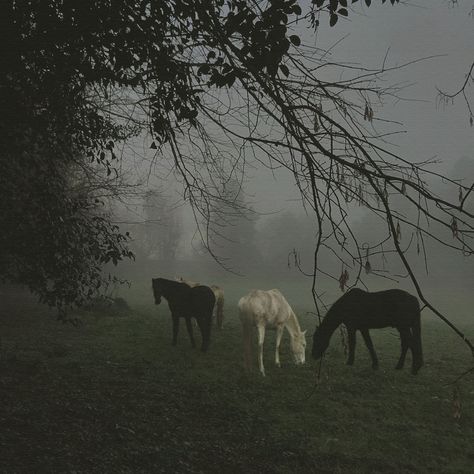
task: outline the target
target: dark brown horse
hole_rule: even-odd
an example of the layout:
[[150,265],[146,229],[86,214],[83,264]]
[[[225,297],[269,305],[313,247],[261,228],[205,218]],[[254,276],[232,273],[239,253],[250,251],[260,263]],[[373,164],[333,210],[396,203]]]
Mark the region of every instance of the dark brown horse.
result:
[[349,354],[347,364],[353,366],[355,354],[356,330],[360,331],[370,354],[373,368],[378,368],[378,360],[369,333],[369,329],[389,327],[394,327],[399,331],[401,342],[401,354],[395,369],[402,369],[408,349],[412,351],[412,371],[415,375],[423,364],[420,316],[420,307],[417,298],[402,290],[395,289],[371,293],[358,289],[351,289],[334,303],[313,336],[312,354],[315,359],[319,359],[328,347],[330,338],[339,325],[343,324],[347,327],[348,335]]
[[176,346],[179,327],[179,318],[185,319],[192,346],[195,347],[191,318],[195,318],[200,329],[202,337],[201,351],[207,351],[210,341],[212,315],[215,302],[215,297],[213,292],[208,286],[201,286],[191,287],[186,284],[161,278],[152,279],[153,292],[155,299],[155,304],[160,304],[162,296],[167,300],[171,312],[173,323],[173,335],[172,344]]

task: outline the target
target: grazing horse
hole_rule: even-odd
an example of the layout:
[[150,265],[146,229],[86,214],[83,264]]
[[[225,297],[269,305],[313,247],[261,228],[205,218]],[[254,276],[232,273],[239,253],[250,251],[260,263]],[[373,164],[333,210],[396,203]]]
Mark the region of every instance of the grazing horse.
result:
[[152,282],[155,304],[160,304],[162,296],[167,300],[171,312],[173,323],[173,335],[172,344],[176,346],[179,327],[179,318],[181,317],[185,319],[192,346],[195,347],[191,318],[196,318],[202,337],[201,351],[206,352],[209,346],[213,308],[215,303],[215,297],[213,292],[208,286],[197,286],[192,288],[186,284],[161,278],[154,278]]
[[[221,329],[223,328],[224,312],[223,314],[224,304],[224,292],[222,288],[216,285],[211,285],[210,288],[214,293],[216,301],[215,307],[216,319],[217,328]],[[193,288],[200,285],[200,283],[185,279],[181,277],[176,277],[175,280],[184,283]]]
[[352,366],[354,362],[356,339],[356,331],[360,330],[371,357],[373,370],[378,368],[378,360],[369,333],[369,329],[375,328],[394,327],[399,331],[401,340],[401,354],[395,369],[402,369],[408,349],[412,351],[412,373],[416,374],[423,364],[420,315],[420,307],[417,298],[402,290],[394,289],[370,293],[363,290],[354,288],[347,292],[334,303],[321,323],[314,333],[313,340],[312,354],[315,359],[319,359],[328,347],[330,338],[340,324],[345,324],[348,334],[349,354],[347,364]]
[[265,376],[265,371],[263,361],[263,346],[266,327],[275,328],[277,329],[275,360],[276,365],[280,367],[279,348],[284,328],[288,330],[291,340],[291,346],[296,364],[303,364],[305,361],[305,350],[306,344],[305,335],[306,331],[302,332],[296,316],[292,309],[280,291],[276,289],[266,291],[260,290],[253,290],[247,295],[241,298],[238,303],[239,311],[239,315],[243,328],[244,350],[244,360],[245,366],[249,371],[251,367],[252,330],[256,325],[258,332],[259,355],[258,359],[260,372]]

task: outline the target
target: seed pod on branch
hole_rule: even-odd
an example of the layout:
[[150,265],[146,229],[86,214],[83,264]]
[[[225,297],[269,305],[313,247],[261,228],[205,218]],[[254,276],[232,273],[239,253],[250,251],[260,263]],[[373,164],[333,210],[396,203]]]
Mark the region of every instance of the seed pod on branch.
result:
[[397,222],[396,231],[396,238],[399,243],[401,240],[401,227],[399,222]]
[[451,222],[450,227],[452,231],[453,235],[453,238],[457,238],[458,236],[458,228],[457,219],[454,217],[453,217]]
[[339,286],[342,292],[343,291],[344,291],[346,286],[349,279],[349,274],[346,268],[345,270],[343,270],[339,278]]

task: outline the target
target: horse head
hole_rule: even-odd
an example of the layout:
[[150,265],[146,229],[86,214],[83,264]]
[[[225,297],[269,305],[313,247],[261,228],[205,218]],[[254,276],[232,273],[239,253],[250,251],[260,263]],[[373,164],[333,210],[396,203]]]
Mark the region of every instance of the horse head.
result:
[[162,295],[161,290],[160,283],[159,279],[152,279],[152,284],[155,301],[156,306],[157,305],[161,303],[161,299]]
[[305,331],[301,331],[296,334],[291,340],[291,345],[294,358],[296,364],[304,364],[305,362],[306,338],[305,340],[306,330]]

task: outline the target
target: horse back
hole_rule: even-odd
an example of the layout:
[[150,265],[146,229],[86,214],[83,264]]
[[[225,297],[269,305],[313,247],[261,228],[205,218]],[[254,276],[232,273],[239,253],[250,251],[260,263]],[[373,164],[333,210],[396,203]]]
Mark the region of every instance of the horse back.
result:
[[241,298],[238,304],[240,313],[240,317],[243,323],[249,323],[253,325],[276,326],[283,324],[287,321],[292,313],[292,309],[280,291],[276,289],[270,290],[253,290],[247,295]]
[[169,295],[168,302],[171,311],[179,314],[185,317],[194,317],[198,315],[204,315],[212,312],[215,304],[215,297],[213,292],[209,287],[200,285],[195,287],[190,287],[186,284],[182,283],[177,283],[179,286],[178,290]]
[[342,322],[349,326],[357,328],[380,328],[392,326],[393,327],[413,327],[420,318],[420,308],[418,300],[416,297],[403,290],[394,289],[371,293],[358,289],[353,289],[342,298],[346,297],[337,310],[342,315]]
[[216,298],[214,293],[210,287],[202,285],[192,287],[190,292],[191,296],[191,303],[192,307],[200,311],[208,312],[213,310]]

